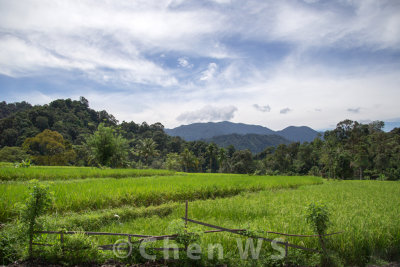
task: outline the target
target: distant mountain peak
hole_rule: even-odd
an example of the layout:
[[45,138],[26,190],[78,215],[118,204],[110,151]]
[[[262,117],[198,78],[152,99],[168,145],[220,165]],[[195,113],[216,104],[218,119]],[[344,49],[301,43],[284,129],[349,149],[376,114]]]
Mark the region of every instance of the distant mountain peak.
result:
[[318,136],[318,132],[306,126],[290,126],[280,131],[274,131],[266,127],[258,125],[252,125],[241,123],[235,123],[227,121],[223,121],[221,122],[195,123],[187,125],[182,125],[173,129],[165,129],[166,133],[172,136],[179,136],[187,141],[191,141],[204,139],[208,139],[219,136],[224,135],[238,134],[241,135],[251,134],[264,135],[278,135],[292,142],[309,142],[313,140]]

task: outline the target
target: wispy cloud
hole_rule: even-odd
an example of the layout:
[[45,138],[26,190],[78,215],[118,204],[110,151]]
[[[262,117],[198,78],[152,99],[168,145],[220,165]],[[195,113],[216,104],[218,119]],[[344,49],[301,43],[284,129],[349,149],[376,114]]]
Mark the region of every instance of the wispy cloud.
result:
[[205,71],[203,71],[201,76],[200,79],[202,81],[210,81],[215,75],[217,71],[218,67],[219,66],[215,63],[210,63]]
[[[353,1],[347,0],[327,1],[305,0],[301,1],[221,0],[196,1],[166,0],[129,1],[84,0],[78,2],[72,1],[52,0],[0,1],[0,93],[5,100],[22,98],[30,92],[37,92],[41,100],[89,94],[94,107],[105,108],[122,120],[134,120],[161,121],[171,128],[184,121],[227,119],[279,128],[289,125],[308,125],[318,128],[325,128],[351,115],[353,119],[383,119],[397,117],[400,77],[400,5],[390,0]],[[67,89],[52,93],[56,85]],[[268,112],[268,116],[259,116],[260,112]],[[280,115],[290,113],[283,121]],[[323,107],[323,113],[313,107]],[[211,111],[204,110],[203,106],[209,106]]]
[[238,109],[234,106],[217,107],[213,106],[206,106],[201,109],[193,111],[186,112],[181,114],[177,117],[177,120],[182,122],[186,122],[190,123],[191,122],[214,121],[227,121],[231,120],[234,116],[234,114]]
[[347,111],[353,113],[359,113],[360,111],[360,107],[356,107],[358,108],[348,108]]
[[188,59],[185,57],[180,57],[182,58],[178,58],[178,63],[180,67],[187,68],[192,68],[194,65],[190,63]]
[[253,107],[257,110],[263,112],[269,112],[271,111],[271,107],[269,105],[261,106],[257,104],[253,104]]
[[280,110],[280,114],[286,114],[292,111],[290,108],[285,108]]

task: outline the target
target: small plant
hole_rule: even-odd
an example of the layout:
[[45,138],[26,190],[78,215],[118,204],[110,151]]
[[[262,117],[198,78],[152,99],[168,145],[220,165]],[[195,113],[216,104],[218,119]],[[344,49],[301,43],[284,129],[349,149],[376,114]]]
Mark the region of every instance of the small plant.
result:
[[31,166],[31,162],[30,159],[25,159],[27,160],[22,160],[21,162],[16,164],[15,167],[18,168],[29,168]]
[[[200,245],[200,240],[202,232],[199,228],[196,227],[190,228],[185,225],[184,221],[180,220],[175,220],[170,223],[169,230],[173,233],[177,235],[174,239],[178,245],[183,245],[186,249],[180,253],[179,260],[179,266],[197,266],[201,261],[190,258],[187,253],[191,245]],[[199,256],[201,257],[201,253]]]
[[186,247],[193,243],[195,243],[199,241],[200,240],[201,230],[197,228],[191,228],[185,227],[185,225],[184,221],[180,220],[175,220],[173,221],[172,221],[169,227],[169,231],[173,232],[173,233],[177,234],[177,236],[174,240],[179,244],[183,245]]
[[34,232],[38,230],[38,225],[37,220],[40,215],[44,214],[46,210],[52,203],[52,199],[49,192],[47,187],[41,184],[34,180],[32,183],[30,197],[27,199],[26,204],[22,212],[22,219],[21,217],[22,222],[26,223],[28,238],[29,236],[29,257],[32,258],[32,244],[34,236]]
[[320,243],[323,253],[321,256],[320,262],[321,266],[341,266],[341,261],[339,257],[333,253],[328,253],[326,246],[326,241],[324,237],[330,224],[330,212],[327,206],[324,204],[318,202],[316,203],[311,203],[307,208],[307,213],[306,218],[307,222],[311,225],[314,230],[317,235],[318,233]]
[[330,213],[327,206],[324,204],[320,203],[316,202],[318,203],[311,203],[307,208],[307,213],[306,218],[307,222],[311,225],[315,232],[319,235],[324,235],[329,225],[329,221],[330,221],[329,217]]
[[54,245],[48,248],[43,255],[47,262],[61,264],[70,266],[79,265],[86,263],[95,263],[100,261],[102,257],[102,252],[98,250],[96,242],[90,237],[82,233],[78,233],[71,235],[64,235],[64,243],[58,242]]

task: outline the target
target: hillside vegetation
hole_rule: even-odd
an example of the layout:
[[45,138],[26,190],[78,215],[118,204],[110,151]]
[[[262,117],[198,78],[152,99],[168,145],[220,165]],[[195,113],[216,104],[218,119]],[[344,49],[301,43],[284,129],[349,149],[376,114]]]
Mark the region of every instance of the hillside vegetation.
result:
[[[227,122],[200,124],[180,127],[185,131],[194,127],[200,129],[199,134],[214,134],[212,130],[219,129],[218,135],[237,131],[239,133],[216,137],[206,141],[186,141],[179,137],[167,135],[163,125],[159,122],[149,125],[145,122],[138,124],[134,122],[119,122],[104,110],[99,112],[89,108],[89,102],[82,96],[78,102],[70,99],[53,101],[47,105],[32,106],[25,102],[9,104],[2,102],[1,106],[0,133],[0,161],[40,165],[87,166],[95,167],[168,169],[173,171],[247,174],[294,175],[314,175],[328,178],[398,180],[400,176],[400,130],[396,128],[387,133],[383,131],[384,123],[380,121],[363,124],[356,121],[346,120],[339,122],[335,129],[325,132],[321,138],[316,138],[309,142],[290,142],[280,136],[249,134],[242,136],[249,128],[258,133],[268,133],[272,130],[259,126],[252,126]],[[305,136],[318,135],[318,133],[307,127],[288,127],[278,133],[291,139],[303,140]]]

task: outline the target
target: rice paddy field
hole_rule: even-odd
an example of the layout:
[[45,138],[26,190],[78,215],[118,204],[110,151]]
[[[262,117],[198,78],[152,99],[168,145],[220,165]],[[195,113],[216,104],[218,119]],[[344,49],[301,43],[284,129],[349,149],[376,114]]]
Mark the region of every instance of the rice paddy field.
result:
[[[143,175],[121,176],[101,173],[121,170],[96,170],[81,168],[70,168],[75,173],[75,177],[66,173],[69,168],[38,168],[45,178],[40,182],[47,184],[54,197],[53,205],[41,219],[46,230],[58,230],[62,229],[152,235],[174,234],[173,226],[177,224],[185,214],[185,200],[189,200],[188,218],[233,229],[250,229],[272,239],[280,236],[262,231],[272,231],[293,234],[314,235],[312,227],[306,222],[305,216],[308,203],[324,202],[330,210],[330,221],[328,232],[344,232],[326,238],[326,247],[335,258],[337,266],[363,266],[397,260],[400,253],[400,183],[387,181],[328,181],[318,177],[272,176],[259,176],[220,174],[198,174],[172,173],[150,170],[124,170],[125,173],[131,172],[137,174],[143,171]],[[283,262],[269,260],[272,253],[276,253],[267,242],[263,243],[258,261],[240,258],[236,239],[238,235],[223,232],[200,235],[201,251],[206,255],[209,244],[222,244],[224,257],[217,262],[203,261],[208,266],[223,264],[230,266],[280,266]],[[11,179],[1,179],[0,188],[0,221],[11,228],[18,218],[18,209],[29,194],[27,178],[16,177]],[[315,259],[318,255],[293,248],[289,248],[290,262],[303,266],[317,265]],[[318,249],[320,244],[316,238],[284,237],[288,242],[309,248]],[[100,244],[112,244],[120,237],[90,237]],[[98,178],[78,175],[79,171],[97,173]],[[213,230],[204,226],[200,226],[189,223],[189,231],[193,226],[199,230]],[[33,171],[29,175],[25,171],[25,177],[34,178]],[[151,246],[162,246],[162,242],[154,242]],[[108,252],[107,256],[112,257],[112,253]]]

